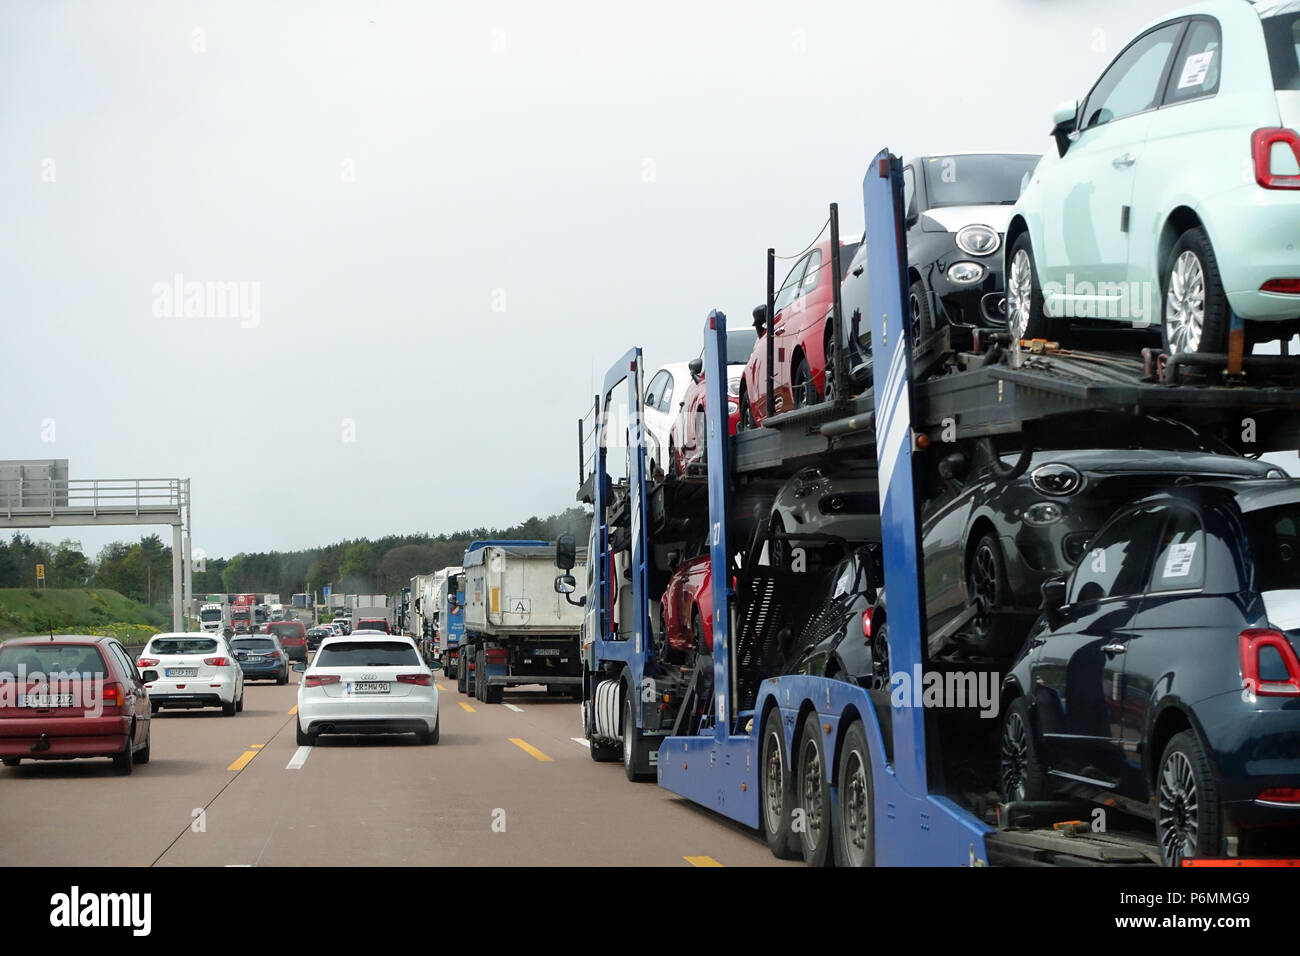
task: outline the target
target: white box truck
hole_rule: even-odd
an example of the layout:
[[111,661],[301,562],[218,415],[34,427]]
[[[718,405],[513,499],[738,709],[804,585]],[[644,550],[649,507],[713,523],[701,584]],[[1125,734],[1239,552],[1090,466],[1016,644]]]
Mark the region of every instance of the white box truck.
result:
[[[580,699],[582,678],[580,644],[584,610],[555,591],[556,566],[554,545],[544,541],[475,541],[467,549],[463,563],[464,628],[457,688],[487,703],[500,703],[506,686],[543,684],[551,694],[566,693]],[[585,573],[586,549],[578,552],[577,573]]]

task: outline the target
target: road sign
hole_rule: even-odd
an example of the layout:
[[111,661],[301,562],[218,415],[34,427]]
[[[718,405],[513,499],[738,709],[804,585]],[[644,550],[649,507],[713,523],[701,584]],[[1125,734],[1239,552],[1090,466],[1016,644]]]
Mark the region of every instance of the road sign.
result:
[[323,590],[324,596],[327,597],[331,594],[331,588],[329,585],[325,585]]
[[36,577],[38,581],[43,581],[45,578],[45,566],[42,564],[36,564]]

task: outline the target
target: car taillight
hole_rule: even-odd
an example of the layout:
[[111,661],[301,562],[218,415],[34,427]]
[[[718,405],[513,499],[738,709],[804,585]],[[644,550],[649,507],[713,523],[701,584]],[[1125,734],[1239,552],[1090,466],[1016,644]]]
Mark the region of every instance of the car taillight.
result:
[[232,665],[230,659],[223,656],[221,656],[203,659],[206,665],[218,667],[224,667]]
[[1300,804],[1300,788],[1292,787],[1275,787],[1266,789],[1257,796],[1256,800],[1278,803]]
[[872,618],[873,608],[867,608],[862,613],[862,630],[864,638],[870,638],[872,631]]
[[103,689],[102,700],[102,704],[105,708],[112,707],[116,708],[122,706],[123,701],[122,688],[120,684],[116,683],[106,683]]
[[[1261,128],[1252,133],[1252,152],[1257,183],[1264,188],[1275,189],[1300,189],[1300,138],[1295,131],[1287,128]],[[1289,151],[1289,156],[1280,157],[1287,168],[1285,172],[1274,172],[1274,161],[1275,146]]]
[[1300,278],[1279,278],[1269,280],[1261,285],[1259,291],[1293,295],[1300,294]]
[[422,686],[432,686],[432,679],[431,675],[425,674],[400,674],[395,678],[398,682]]
[[1240,666],[1245,693],[1249,700],[1255,696],[1300,696],[1300,661],[1285,635],[1274,629],[1247,629],[1239,635]]
[[141,668],[146,668],[156,666],[160,663],[160,659],[152,658],[148,658],[140,657],[137,662],[137,666]]
[[485,650],[485,659],[488,664],[502,664],[506,662],[508,655],[507,649],[503,648],[490,648]]
[[316,687],[331,684],[338,683],[341,678],[337,675],[314,674],[305,676],[303,683],[305,687]]

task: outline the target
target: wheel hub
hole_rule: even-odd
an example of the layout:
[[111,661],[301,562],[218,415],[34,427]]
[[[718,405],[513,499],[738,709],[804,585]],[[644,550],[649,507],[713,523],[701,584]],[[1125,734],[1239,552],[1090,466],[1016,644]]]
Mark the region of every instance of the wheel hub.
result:
[[1166,863],[1175,865],[1196,850],[1198,834],[1198,796],[1193,769],[1187,755],[1175,751],[1166,761],[1162,769],[1158,795],[1158,833],[1162,855]]
[[1006,302],[1008,326],[1018,339],[1026,336],[1030,318],[1032,295],[1032,269],[1027,252],[1021,248],[1013,258],[1010,276],[1007,285],[1007,298]]
[[770,832],[777,833],[784,810],[783,801],[784,769],[781,757],[779,742],[774,733],[768,736],[768,753],[766,762],[767,776],[766,794],[768,826]]
[[1198,349],[1202,338],[1205,315],[1205,278],[1200,259],[1194,251],[1186,250],[1178,257],[1170,273],[1166,303],[1166,315],[1165,319],[1168,341],[1172,352],[1193,352]]

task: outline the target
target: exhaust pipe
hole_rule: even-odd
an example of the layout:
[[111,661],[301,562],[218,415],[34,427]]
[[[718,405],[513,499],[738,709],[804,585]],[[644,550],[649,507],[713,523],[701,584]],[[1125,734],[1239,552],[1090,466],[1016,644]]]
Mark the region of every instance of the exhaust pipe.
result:
[[35,743],[31,746],[30,751],[33,753],[41,753],[49,750],[51,746],[48,734],[43,733]]

